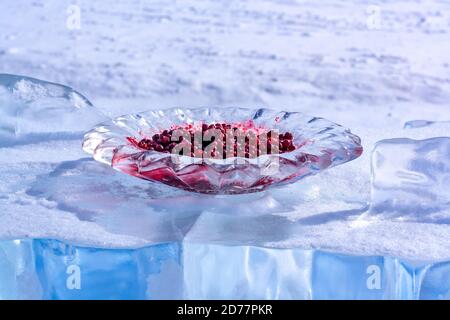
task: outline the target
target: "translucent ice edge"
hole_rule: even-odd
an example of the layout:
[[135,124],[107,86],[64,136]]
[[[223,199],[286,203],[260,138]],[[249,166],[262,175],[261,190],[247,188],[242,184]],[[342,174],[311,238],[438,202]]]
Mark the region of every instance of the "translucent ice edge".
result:
[[95,108],[89,100],[81,94],[69,87],[63,85],[23,76],[0,73],[0,148],[18,145],[25,145],[43,141],[79,139],[83,133],[94,125],[107,119],[102,112]]
[[75,246],[60,241],[43,239],[0,241],[0,299],[238,299],[450,299],[450,260],[437,263],[414,263],[393,257],[344,255],[317,250],[287,249],[273,249],[250,246],[232,246],[171,242],[148,246],[138,249],[103,249]]

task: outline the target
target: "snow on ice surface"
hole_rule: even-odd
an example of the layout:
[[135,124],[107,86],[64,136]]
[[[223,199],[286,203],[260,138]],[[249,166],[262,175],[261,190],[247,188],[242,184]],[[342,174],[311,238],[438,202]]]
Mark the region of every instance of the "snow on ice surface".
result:
[[[0,151],[0,219],[0,238],[55,238],[90,246],[113,247],[138,247],[157,242],[183,238],[187,241],[227,243],[260,245],[268,247],[313,248],[353,254],[394,256],[416,260],[444,260],[450,258],[449,224],[426,221],[419,216],[415,221],[401,221],[402,217],[367,213],[370,196],[370,167],[371,151],[378,140],[396,138],[422,139],[449,136],[449,128],[432,126],[402,129],[405,123],[412,120],[439,121],[450,120],[449,44],[448,5],[438,1],[429,1],[413,5],[399,0],[381,4],[380,28],[367,28],[369,1],[321,2],[270,1],[258,2],[243,1],[165,2],[151,4],[138,1],[81,2],[81,30],[70,30],[66,25],[68,1],[16,1],[0,9],[0,71],[28,75],[72,86],[87,95],[102,112],[111,116],[167,106],[263,106],[302,112],[327,118],[348,127],[361,138],[366,152],[361,158],[290,186],[264,193],[240,197],[216,197],[213,206],[210,198],[159,187],[124,176],[83,157],[76,140],[45,141],[26,145],[3,146]],[[178,216],[169,212],[175,204],[186,212]],[[134,213],[123,207],[133,199]],[[93,188],[101,196],[102,204],[92,195]],[[118,204],[106,211],[103,202]],[[41,21],[27,25],[21,21]],[[133,223],[138,217],[143,224]]]
[[[52,238],[65,240],[86,246],[127,248],[139,247],[155,243],[174,241],[262,246],[280,248],[317,248],[345,253],[365,255],[388,255],[416,260],[443,260],[449,257],[450,244],[448,236],[450,226],[446,224],[415,222],[405,222],[382,218],[364,218],[370,190],[361,177],[347,178],[358,166],[338,167],[293,185],[267,192],[238,196],[209,196],[192,194],[140,180],[118,173],[107,167],[88,158],[47,165],[29,163],[25,166],[14,165],[15,170],[8,169],[8,176],[2,169],[2,177],[15,176],[21,180],[7,190],[0,201],[3,223],[0,227],[0,235],[4,238]],[[23,176],[30,168],[37,175],[32,178]]]

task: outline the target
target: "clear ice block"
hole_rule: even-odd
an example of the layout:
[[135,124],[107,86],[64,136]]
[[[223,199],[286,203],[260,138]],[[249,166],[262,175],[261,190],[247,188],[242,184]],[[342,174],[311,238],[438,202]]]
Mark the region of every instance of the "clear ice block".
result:
[[450,181],[450,137],[437,137],[423,140],[415,140],[403,138],[384,140],[377,143],[373,152],[372,167],[372,174],[371,213],[378,213],[407,220],[450,223],[450,194],[448,188]]
[[0,74],[0,146],[5,146],[23,143],[37,142],[48,139],[69,139],[78,138],[86,131],[96,124],[107,119],[91,103],[87,98],[69,87],[28,77],[5,74]]

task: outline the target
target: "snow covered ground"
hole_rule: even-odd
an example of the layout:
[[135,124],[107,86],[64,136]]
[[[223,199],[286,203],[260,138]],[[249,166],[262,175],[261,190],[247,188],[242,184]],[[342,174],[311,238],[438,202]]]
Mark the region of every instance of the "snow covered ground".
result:
[[[448,181],[449,145],[446,139],[415,144],[408,140],[377,142],[384,139],[399,138],[425,139],[450,136],[450,89],[450,3],[443,1],[297,1],[293,0],[251,1],[157,1],[18,0],[0,3],[0,73],[20,74],[70,86],[87,97],[99,111],[89,120],[157,108],[207,106],[261,106],[322,116],[350,128],[361,137],[365,152],[361,158],[290,186],[256,195],[204,197],[155,186],[112,171],[86,158],[80,148],[80,137],[68,136],[8,144],[1,137],[8,132],[4,119],[0,131],[0,239],[39,238],[59,239],[91,247],[134,248],[162,242],[183,240],[192,243],[234,244],[276,248],[320,249],[331,252],[369,256],[389,256],[417,261],[450,261],[450,194],[446,188]],[[420,204],[415,208],[398,207],[399,202],[389,203],[390,197]],[[65,98],[60,104],[69,107],[79,102]],[[76,122],[83,131],[92,125],[87,121]],[[406,122],[415,120],[442,121],[437,123],[412,122],[404,128]],[[21,96],[24,105],[29,105],[31,100]]]
[[[11,3],[2,2],[0,16],[0,68],[2,72],[20,74],[69,85],[86,95],[95,103],[105,98],[144,98],[139,104],[141,109],[157,106],[181,105],[186,106],[211,105],[259,105],[307,110],[325,116],[329,110],[340,110],[345,114],[335,120],[347,125],[364,121],[355,109],[365,109],[364,116],[386,116],[389,111],[391,119],[401,118],[405,108],[413,118],[415,113],[427,109],[427,117],[437,119],[439,106],[446,106],[449,99],[449,3],[442,1],[291,1],[142,1],[106,0],[101,2],[56,0],[44,1],[17,0]],[[79,4],[79,30],[75,18],[72,4]],[[127,103],[120,103],[125,110]],[[387,107],[380,112],[379,106]]]

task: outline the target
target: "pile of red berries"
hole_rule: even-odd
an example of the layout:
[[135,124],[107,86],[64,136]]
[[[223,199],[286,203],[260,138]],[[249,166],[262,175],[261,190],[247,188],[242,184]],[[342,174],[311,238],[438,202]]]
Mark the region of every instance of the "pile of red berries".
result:
[[[270,154],[290,152],[296,149],[293,143],[293,136],[289,131],[278,135],[274,130],[268,130],[263,128],[255,127],[251,122],[243,124],[228,124],[224,123],[204,124],[195,126],[190,124],[161,131],[150,138],[144,138],[138,141],[134,138],[129,137],[128,140],[134,145],[145,150],[153,150],[166,153],[179,152],[182,148],[177,148],[177,152],[173,149],[179,144],[183,144],[184,150],[189,150],[188,154],[178,153],[193,157],[222,158],[241,156],[247,158],[254,158],[262,154]],[[266,151],[260,146],[266,144]]]

